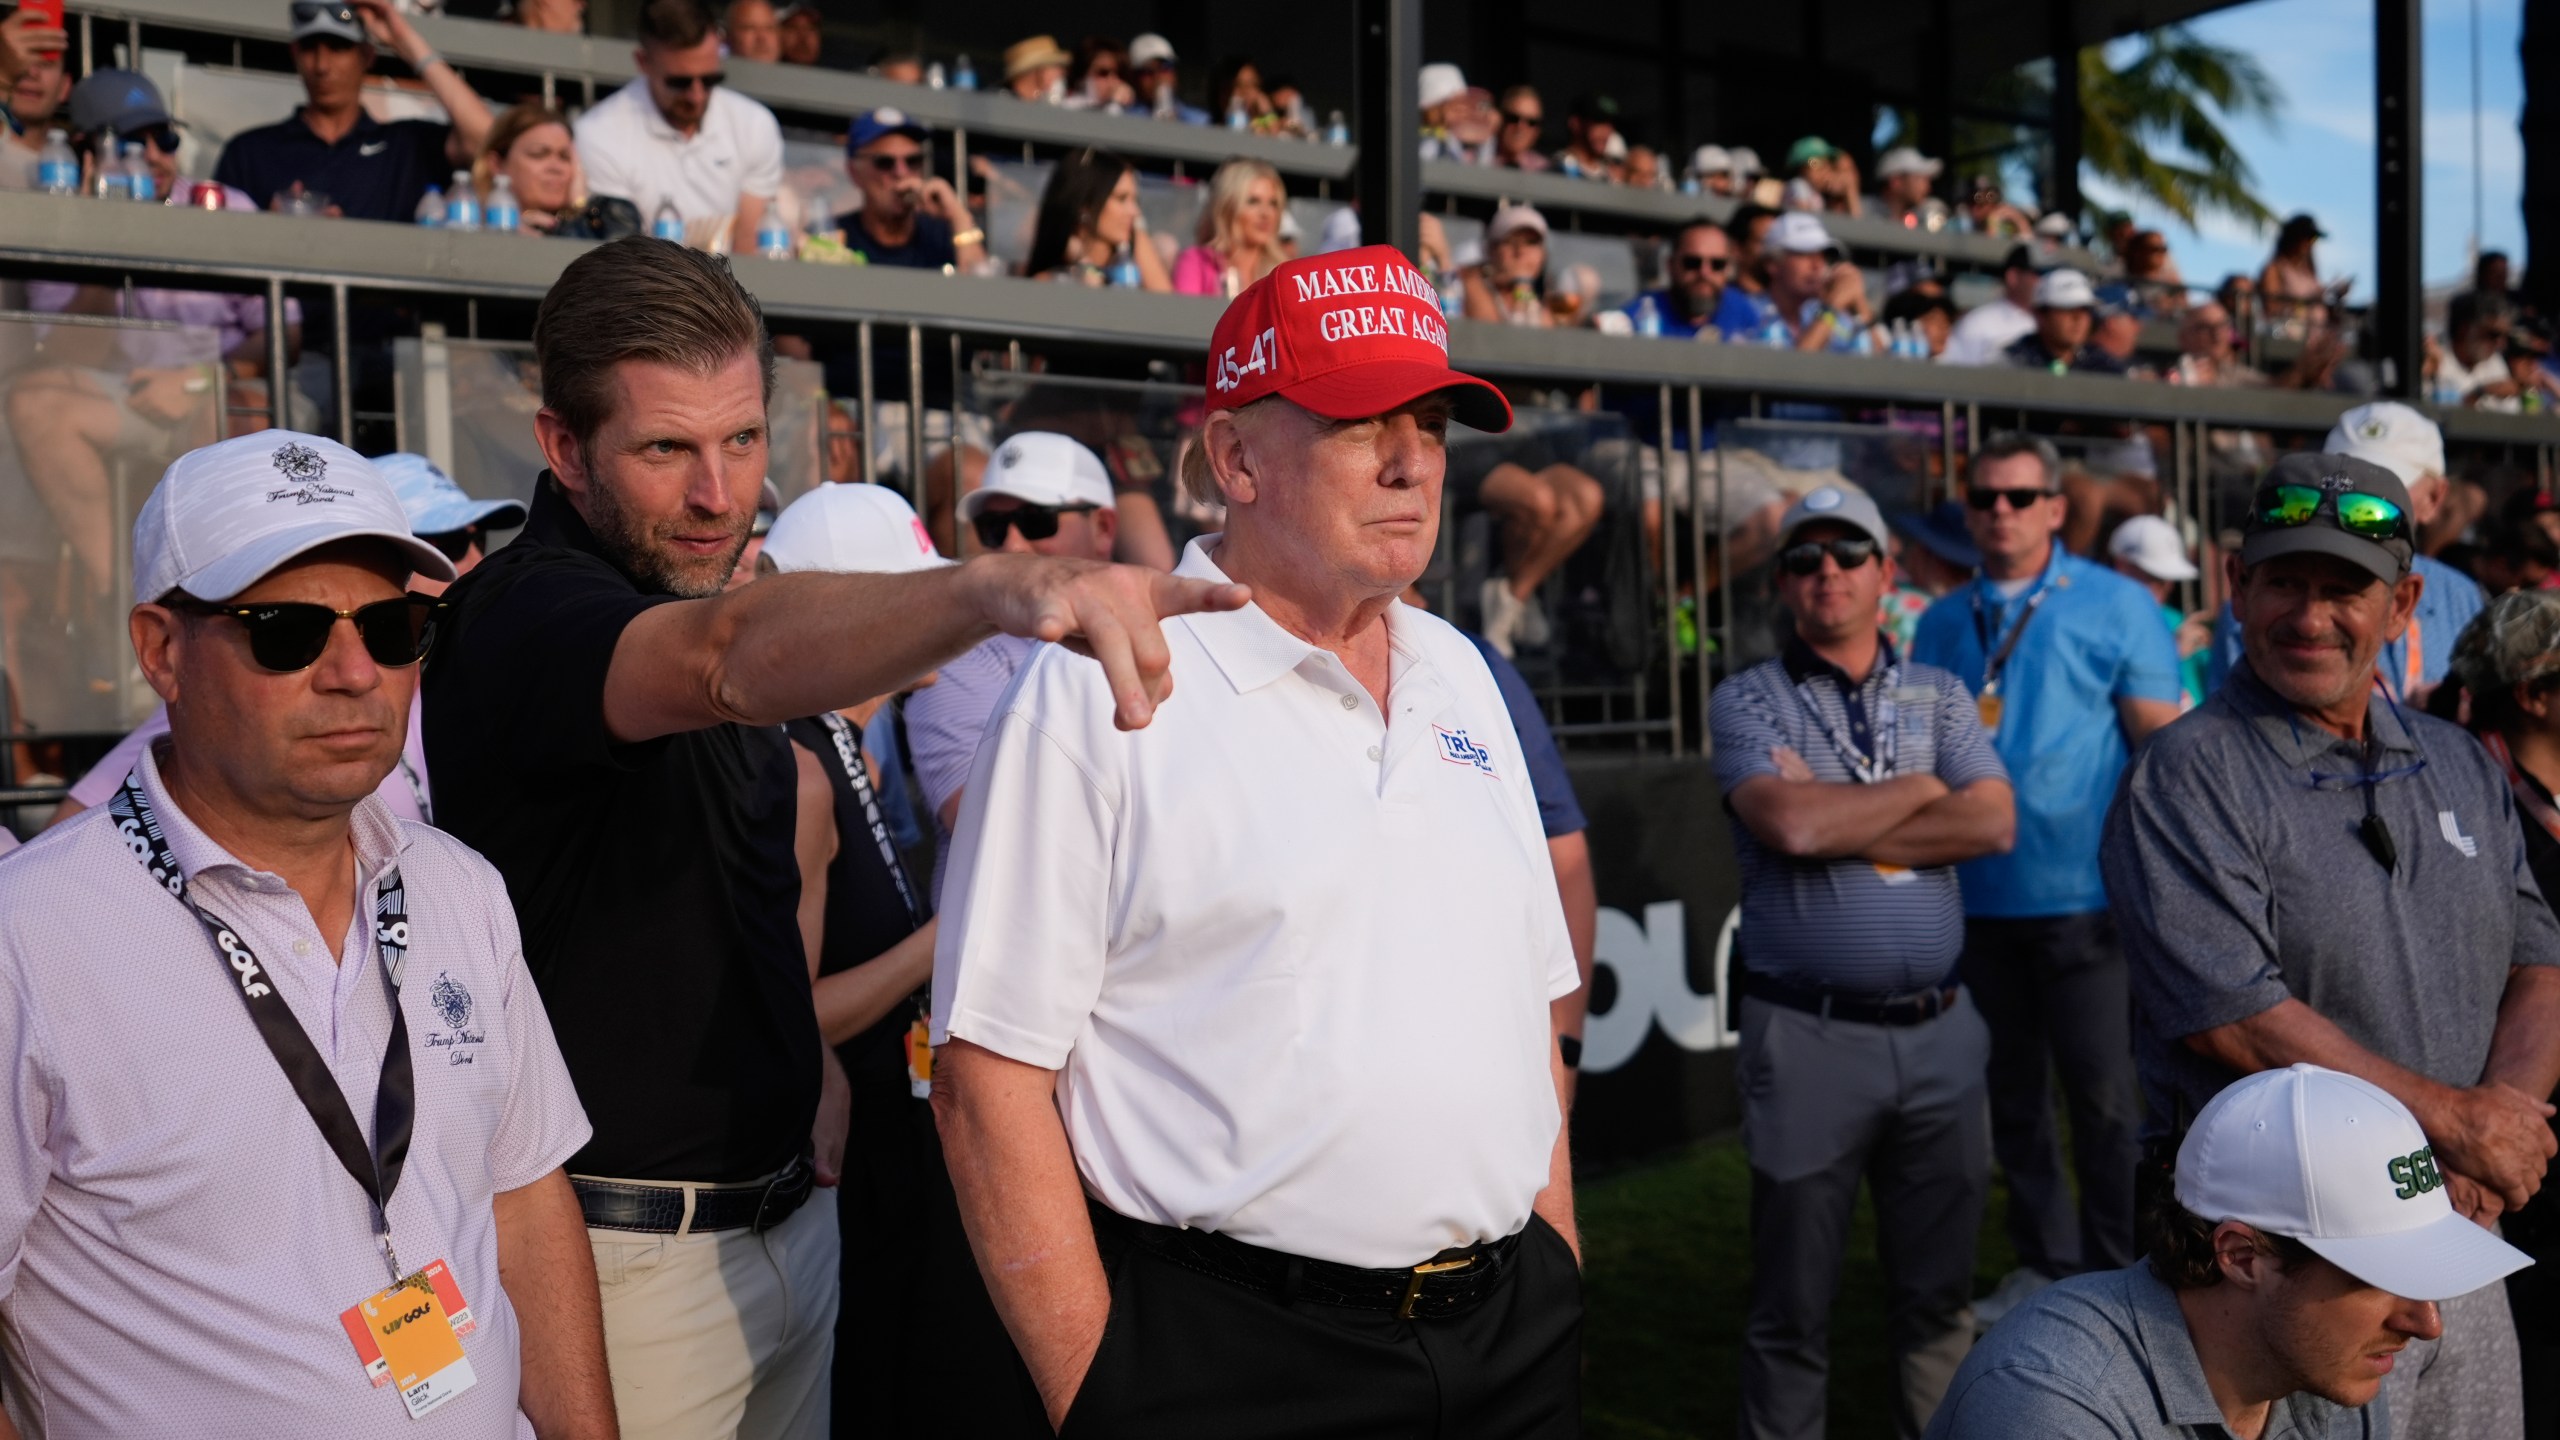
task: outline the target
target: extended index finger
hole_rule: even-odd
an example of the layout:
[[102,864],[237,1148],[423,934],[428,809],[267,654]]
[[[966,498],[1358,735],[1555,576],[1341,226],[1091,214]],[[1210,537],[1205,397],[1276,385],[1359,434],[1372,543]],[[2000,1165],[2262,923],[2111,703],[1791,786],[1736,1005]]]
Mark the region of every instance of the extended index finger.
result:
[[1241,608],[1252,600],[1251,587],[1231,582],[1216,582],[1187,577],[1160,575],[1153,578],[1151,589],[1156,615],[1162,619],[1188,613],[1227,611]]

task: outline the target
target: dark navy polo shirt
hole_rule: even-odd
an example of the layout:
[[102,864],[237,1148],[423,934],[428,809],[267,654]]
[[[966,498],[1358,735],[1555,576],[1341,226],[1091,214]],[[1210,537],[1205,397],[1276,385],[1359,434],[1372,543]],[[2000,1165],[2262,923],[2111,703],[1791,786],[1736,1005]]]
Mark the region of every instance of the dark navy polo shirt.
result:
[[1516,732],[1538,805],[1543,832],[1549,840],[1588,829],[1588,823],[1579,803],[1559,748],[1529,684],[1513,664],[1495,651],[1484,637],[1472,631],[1460,631],[1487,661]]
[[386,125],[363,113],[352,131],[333,144],[321,141],[298,111],[286,120],[235,135],[225,146],[213,178],[246,192],[262,209],[299,180],[307,191],[325,195],[346,217],[407,223],[413,220],[418,202],[428,186],[448,179],[454,167],[446,155],[451,126],[426,120],[401,120]]

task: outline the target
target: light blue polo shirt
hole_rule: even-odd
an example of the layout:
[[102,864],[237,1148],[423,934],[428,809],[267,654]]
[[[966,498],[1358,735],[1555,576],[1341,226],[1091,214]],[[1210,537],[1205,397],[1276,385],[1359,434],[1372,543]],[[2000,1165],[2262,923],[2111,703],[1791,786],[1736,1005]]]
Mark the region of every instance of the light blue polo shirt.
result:
[[1983,690],[1988,654],[1997,649],[2041,587],[2046,593],[2004,666],[1994,744],[2016,791],[2017,833],[2013,851],[1972,860],[1958,869],[1969,917],[2030,918],[2087,913],[2107,908],[2097,859],[2104,817],[2129,753],[2115,703],[2121,697],[2177,703],[2182,695],[2177,651],[2148,590],[2104,567],[2066,553],[2057,541],[2045,574],[2014,598],[1983,577],[1942,597],[1920,618],[1911,659],[1953,672],[1977,696]]
[[[2430,687],[2441,683],[2449,668],[2449,660],[2460,633],[2485,606],[2483,594],[2471,577],[2431,556],[2413,556],[2413,571],[2425,581],[2413,617],[2412,633],[2383,647],[2375,666],[2395,699],[2408,700],[2405,683],[2415,645],[2420,684]],[[2208,683],[2217,690],[2244,654],[2239,624],[2228,602],[2219,610]]]

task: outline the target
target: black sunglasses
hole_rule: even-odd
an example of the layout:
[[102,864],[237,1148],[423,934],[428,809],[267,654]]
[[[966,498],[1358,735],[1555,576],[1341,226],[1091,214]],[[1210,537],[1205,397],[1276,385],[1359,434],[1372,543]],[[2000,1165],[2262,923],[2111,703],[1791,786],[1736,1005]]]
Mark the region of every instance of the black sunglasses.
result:
[[419,537],[444,555],[447,559],[458,563],[464,559],[474,545],[481,543],[483,530],[478,526],[473,525],[454,530]]
[[866,157],[869,164],[880,173],[895,173],[903,171],[922,173],[924,166],[924,157],[920,154],[879,154]]
[[697,75],[671,75],[660,77],[663,84],[676,90],[690,90],[698,87],[706,90],[725,84],[727,79],[725,71],[715,71],[707,74]]
[[1001,549],[1009,530],[1018,530],[1026,541],[1037,542],[1053,538],[1058,532],[1061,515],[1088,512],[1100,508],[1090,503],[1058,507],[1027,504],[1008,510],[982,512],[970,522],[982,546],[990,550]]
[[1519,125],[1538,126],[1543,124],[1543,116],[1525,115],[1505,110],[1500,112],[1503,123],[1510,125]]
[[1966,498],[1970,508],[1988,513],[2005,503],[2013,510],[2023,511],[2037,503],[2061,495],[2060,490],[2009,488],[1996,489],[1976,487],[1968,490]]
[[1677,257],[1680,270],[1685,273],[1702,270],[1714,274],[1726,273],[1731,267],[1730,257],[1705,257],[1684,254]]
[[1793,576],[1809,576],[1819,572],[1826,553],[1843,571],[1854,570],[1877,558],[1880,547],[1872,538],[1840,537],[1827,541],[1810,541],[1787,548],[1779,556],[1780,567]]
[[191,600],[176,601],[171,608],[198,615],[226,616],[240,621],[247,633],[252,659],[265,670],[280,674],[304,671],[323,657],[338,619],[352,620],[368,655],[379,665],[399,669],[421,661],[433,640],[436,622],[445,607],[442,600],[411,594],[344,611],[309,602],[278,602],[258,605],[226,606]]

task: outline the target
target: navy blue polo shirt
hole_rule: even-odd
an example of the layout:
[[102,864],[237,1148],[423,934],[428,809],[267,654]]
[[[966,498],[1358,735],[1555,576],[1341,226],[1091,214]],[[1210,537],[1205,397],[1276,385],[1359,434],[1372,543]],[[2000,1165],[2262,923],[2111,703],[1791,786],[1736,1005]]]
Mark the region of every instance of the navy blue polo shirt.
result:
[[299,181],[307,191],[325,195],[346,217],[407,223],[414,219],[417,205],[428,186],[448,179],[454,167],[447,156],[450,125],[424,120],[405,120],[384,124],[363,113],[352,130],[333,144],[321,141],[298,110],[286,120],[239,134],[226,143],[213,178],[244,191],[262,208],[271,208],[274,197]]
[[[1792,635],[1783,654],[1733,677],[1715,690],[1709,716],[1716,779],[1727,796],[1751,779],[1780,774],[1775,749],[1793,749],[1824,784],[1859,783],[1848,752],[1892,775],[1934,774],[1952,790],[2008,774],[1982,727],[1973,697],[1956,675],[1932,666],[1898,660],[1887,640],[1869,674],[1855,682]],[[1901,993],[1944,984],[1962,947],[1964,907],[1954,866],[1902,869],[1858,859],[1797,859],[1768,848],[1737,817],[1733,827],[1742,894],[1740,944],[1753,972],[1851,991]]]
[[1492,673],[1521,744],[1523,756],[1538,806],[1543,833],[1551,840],[1589,828],[1559,748],[1528,683],[1513,664],[1495,651],[1484,637],[1472,631],[1460,631],[1482,655]]
[[912,268],[938,269],[958,263],[950,222],[930,214],[917,214],[908,243],[892,247],[880,241],[863,226],[858,210],[845,212],[837,218],[848,248],[863,255],[868,264]]

